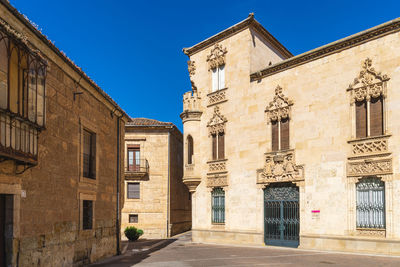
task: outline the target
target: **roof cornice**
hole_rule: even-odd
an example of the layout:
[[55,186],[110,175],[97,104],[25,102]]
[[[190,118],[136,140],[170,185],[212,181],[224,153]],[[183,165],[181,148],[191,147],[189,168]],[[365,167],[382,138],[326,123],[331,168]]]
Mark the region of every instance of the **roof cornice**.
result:
[[274,37],[257,21],[255,19],[253,13],[250,13],[248,17],[244,20],[226,29],[191,47],[187,48],[183,48],[183,52],[188,56],[190,56],[208,47],[209,47],[223,39],[225,39],[247,28],[252,28],[257,31],[260,35],[270,42],[273,47],[278,51],[285,57],[288,58],[293,56],[291,52],[289,51]]
[[320,47],[274,64],[262,70],[251,74],[250,77],[251,81],[260,80],[263,78],[274,74],[309,62],[333,54],[376,39],[384,36],[390,34],[400,31],[400,18],[398,18],[393,20],[358,33]]

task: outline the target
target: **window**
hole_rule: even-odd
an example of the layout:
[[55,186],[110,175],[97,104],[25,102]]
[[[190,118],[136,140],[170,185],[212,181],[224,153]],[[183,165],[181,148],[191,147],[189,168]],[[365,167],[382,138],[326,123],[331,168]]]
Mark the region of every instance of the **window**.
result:
[[356,224],[357,228],[366,228],[381,229],[385,229],[385,193],[384,182],[377,178],[371,177],[360,179],[360,181],[356,185],[356,214],[357,212]]
[[83,176],[87,178],[95,179],[96,177],[95,168],[96,170],[96,136],[95,134],[84,129],[83,130]]
[[193,138],[189,135],[188,134],[187,141],[187,154],[188,152],[187,162],[188,164],[192,164],[193,162],[193,152],[194,154],[193,147]]
[[289,119],[287,118],[285,119],[280,120],[282,121],[273,121],[271,122],[272,136],[272,151],[276,151],[289,149]]
[[130,199],[139,199],[140,197],[140,184],[138,183],[128,183],[127,186],[127,198]]
[[225,65],[222,65],[218,67],[212,69],[212,91],[214,92],[225,88]]
[[129,214],[129,223],[138,223],[138,215],[136,214]]
[[93,228],[93,201],[91,200],[83,200],[82,208],[83,210],[82,215],[83,213],[82,224],[82,229],[84,230],[88,230]]
[[211,194],[212,194],[212,200],[211,198],[212,204],[212,223],[225,223],[225,193],[223,189],[221,188],[214,188]]
[[356,138],[362,138],[370,136],[378,136],[384,134],[383,125],[383,97],[381,96],[376,98],[372,98],[369,100],[357,101],[355,107],[356,105]]
[[138,146],[129,146],[128,149],[128,171],[140,171],[140,147]]
[[212,159],[215,160],[224,159],[225,156],[224,151],[224,132],[220,132],[217,134],[212,134]]
[[8,43],[8,39],[2,37],[4,36],[0,33],[0,108],[5,109],[7,109],[8,97],[8,66],[8,55],[6,43]]

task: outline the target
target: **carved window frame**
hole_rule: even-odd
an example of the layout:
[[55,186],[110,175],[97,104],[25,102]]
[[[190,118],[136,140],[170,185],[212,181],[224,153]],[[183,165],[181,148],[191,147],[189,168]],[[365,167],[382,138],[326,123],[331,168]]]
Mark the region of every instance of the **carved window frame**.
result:
[[209,55],[207,55],[208,71],[212,73],[214,71],[213,70],[217,69],[217,75],[219,78],[219,72],[221,67],[223,67],[224,75],[224,84],[223,88],[219,88],[219,80],[218,83],[218,88],[214,90],[213,84],[212,75],[210,76],[211,80],[210,85],[211,83],[209,94],[218,94],[221,90],[228,89],[226,81],[227,83],[226,74],[227,74],[226,67],[227,69],[226,59],[227,49],[223,47],[222,46],[222,45],[217,43],[214,46],[211,50]]
[[[213,115],[209,122],[207,124],[210,140],[211,138],[211,149],[210,158],[214,161],[218,161],[225,160],[226,158],[226,124],[227,120],[226,117],[221,114],[218,106],[215,106],[214,109]],[[215,135],[217,136],[217,147],[218,147],[218,141],[220,133],[224,135],[224,158],[222,159],[218,158],[218,148],[217,149],[217,155],[216,159],[213,159],[213,145],[212,140],[213,142],[212,136]]]
[[[352,125],[351,140],[366,139],[380,137],[378,136],[371,136],[370,133],[371,118],[370,109],[370,104],[371,98],[375,98],[382,97],[383,113],[383,132],[382,136],[388,135],[387,123],[388,113],[386,102],[387,96],[387,83],[390,79],[388,76],[376,71],[372,66],[372,61],[369,57],[363,61],[362,65],[362,69],[359,74],[349,86],[346,91],[350,92],[350,97],[351,119]],[[356,131],[356,102],[367,101],[367,137],[358,138]]]
[[[268,105],[265,110],[265,113],[267,117],[267,131],[269,138],[271,141],[270,151],[272,152],[287,151],[291,149],[292,132],[294,132],[290,130],[293,129],[291,112],[293,104],[293,101],[291,100],[282,93],[283,89],[278,85],[275,89],[275,95],[272,101]],[[289,148],[282,150],[281,147],[281,121],[286,118],[289,122]],[[272,123],[276,121],[278,122],[278,150],[275,151],[271,148],[273,147],[272,140]]]

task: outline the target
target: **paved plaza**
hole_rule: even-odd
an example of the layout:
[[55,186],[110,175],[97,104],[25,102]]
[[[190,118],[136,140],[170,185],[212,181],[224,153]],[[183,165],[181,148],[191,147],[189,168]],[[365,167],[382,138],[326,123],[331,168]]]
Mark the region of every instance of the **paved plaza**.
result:
[[167,266],[175,267],[198,266],[286,266],[366,266],[400,266],[400,257],[388,257],[369,255],[313,251],[308,251],[297,249],[288,249],[284,248],[225,246],[221,245],[201,244],[192,243],[190,233],[189,233],[174,239],[170,239],[151,248],[140,251],[140,249],[128,250],[124,255],[105,260],[99,263],[90,266],[97,267],[104,266],[111,267],[120,267],[137,266],[144,267]]

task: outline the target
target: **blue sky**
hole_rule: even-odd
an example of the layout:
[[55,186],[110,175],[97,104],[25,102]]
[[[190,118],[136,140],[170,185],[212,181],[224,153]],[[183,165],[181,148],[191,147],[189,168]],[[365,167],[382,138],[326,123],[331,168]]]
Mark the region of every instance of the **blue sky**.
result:
[[246,18],[250,12],[254,12],[257,20],[287,48],[296,55],[399,17],[400,1],[350,1],[270,1],[266,0],[196,1],[151,1],[105,0],[71,0],[65,1],[43,0],[10,0],[11,4],[35,23],[48,37],[94,80],[132,117],[143,117],[172,122],[182,129],[181,121],[179,115],[182,111],[182,94],[190,89],[190,84],[186,61],[188,57],[182,53],[182,48],[191,46]]

